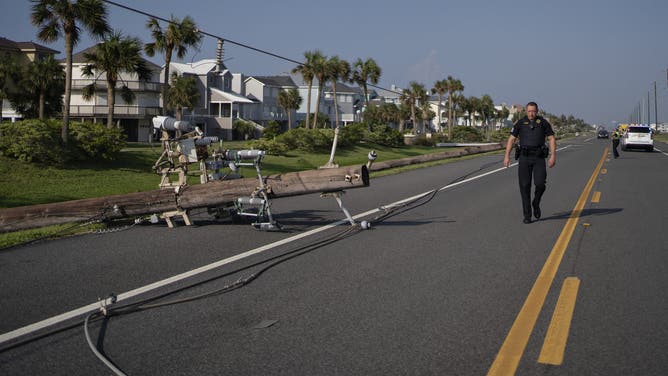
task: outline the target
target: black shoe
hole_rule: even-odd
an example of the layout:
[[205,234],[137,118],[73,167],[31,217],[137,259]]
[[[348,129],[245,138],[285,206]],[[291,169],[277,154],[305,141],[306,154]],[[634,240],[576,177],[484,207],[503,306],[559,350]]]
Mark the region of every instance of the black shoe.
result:
[[523,221],[524,224],[530,224],[532,222],[530,218],[524,218]]
[[541,215],[541,211],[539,206],[534,206],[533,211],[534,216],[536,219],[540,219]]

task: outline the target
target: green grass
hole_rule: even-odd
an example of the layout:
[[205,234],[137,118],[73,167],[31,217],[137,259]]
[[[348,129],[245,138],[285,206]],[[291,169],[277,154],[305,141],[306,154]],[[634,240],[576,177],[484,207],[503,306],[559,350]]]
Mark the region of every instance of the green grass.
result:
[[[132,144],[123,149],[118,160],[110,162],[80,162],[65,167],[37,165],[0,157],[0,197],[0,208],[40,204],[152,190],[157,189],[161,177],[152,170],[152,166],[161,154],[161,145]],[[443,151],[442,148],[416,146],[392,148],[375,145],[356,145],[358,146],[337,149],[335,161],[341,166],[366,164],[368,152],[373,149],[379,154],[378,161],[395,159]],[[293,152],[286,156],[265,156],[261,165],[263,175],[267,175],[314,169],[325,164],[329,158],[329,150],[313,153]],[[199,184],[197,165],[193,164],[190,171],[189,184]],[[223,147],[231,149],[241,149],[245,147],[244,142],[226,142]],[[249,177],[255,176],[255,170],[251,168],[241,168],[242,175]]]
[[[37,165],[18,161],[0,156],[0,202],[0,208],[40,204],[144,191],[158,189],[160,178],[151,168],[162,152],[160,145],[131,144],[122,150],[120,157],[114,162],[80,162],[67,166],[51,166]],[[378,155],[377,161],[391,160],[444,151],[440,148],[420,146],[409,146],[394,148],[370,144],[361,144],[357,146],[337,149],[335,160],[340,166],[360,165],[366,164],[368,151],[375,150]],[[73,223],[0,234],[0,249],[36,240],[67,236],[78,233],[103,230],[108,226],[115,226],[119,223],[107,224],[81,224]],[[261,163],[263,175],[268,175],[314,169],[325,164],[329,160],[330,149],[311,153],[296,151],[284,156],[266,156]],[[372,177],[385,175],[447,162],[443,160],[416,165],[406,166],[372,173]],[[246,149],[245,142],[225,142],[224,149]],[[241,168],[242,176],[255,176],[255,170],[251,168]],[[195,170],[188,180],[189,184],[200,184]]]
[[654,135],[654,140],[656,141],[660,141],[666,143],[668,143],[668,133],[660,133]]

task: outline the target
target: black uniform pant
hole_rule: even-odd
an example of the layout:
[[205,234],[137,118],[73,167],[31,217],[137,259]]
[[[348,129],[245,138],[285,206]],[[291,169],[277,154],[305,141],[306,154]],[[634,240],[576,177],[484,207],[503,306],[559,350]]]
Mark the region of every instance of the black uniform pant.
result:
[[613,154],[614,158],[618,158],[619,156],[619,154],[617,148],[619,144],[619,139],[617,138],[613,138],[612,143]]
[[[519,157],[518,170],[520,192],[521,194],[524,218],[531,219],[532,206],[539,207],[542,196],[546,189],[546,181],[547,175],[545,158],[529,154],[531,155],[522,155]],[[535,187],[535,191],[533,201],[531,199],[531,189],[532,177]]]

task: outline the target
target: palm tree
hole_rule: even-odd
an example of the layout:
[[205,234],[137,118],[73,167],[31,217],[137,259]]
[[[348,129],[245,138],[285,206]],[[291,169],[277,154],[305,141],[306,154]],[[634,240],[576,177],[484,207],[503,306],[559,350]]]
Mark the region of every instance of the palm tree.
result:
[[359,85],[363,90],[365,102],[365,105],[368,109],[369,105],[368,83],[375,85],[377,84],[381,76],[382,72],[381,68],[378,66],[374,59],[370,58],[363,62],[359,57],[353,65],[352,81]]
[[420,109],[420,113],[423,124],[422,128],[425,133],[427,132],[426,125],[426,124],[434,118],[436,114],[431,109],[431,107],[429,101],[425,100],[425,101],[421,102]]
[[505,122],[509,115],[510,115],[510,111],[506,106],[502,106],[501,110],[496,112],[496,115],[498,120],[502,125],[501,124],[502,129],[505,125]]
[[100,0],[78,0],[74,1],[68,0],[32,0],[31,23],[39,28],[37,36],[39,40],[50,43],[64,36],[65,44],[65,65],[66,69],[65,88],[63,108],[63,124],[61,132],[61,137],[64,144],[68,144],[72,75],[72,54],[74,46],[79,42],[81,26],[85,29],[95,38],[100,38],[110,31],[107,19],[107,9],[105,3]]
[[4,99],[8,99],[12,90],[19,79],[19,75],[20,69],[14,58],[7,52],[4,57],[0,61],[0,112],[2,111],[3,103]]
[[453,76],[448,76],[446,80],[447,80],[448,100],[448,114],[449,118],[448,123],[448,138],[451,139],[452,137],[452,124],[454,123],[453,110],[453,99],[454,99],[453,95],[458,92],[464,91],[464,87],[461,81],[452,77]]
[[334,137],[330,157],[325,167],[339,167],[334,162],[334,157],[338,141],[338,136],[340,131],[338,105],[338,100],[336,92],[336,87],[339,80],[346,82],[350,81],[351,67],[347,61],[339,59],[339,56],[332,56],[326,63],[326,75],[331,81],[334,100],[335,122]]
[[308,86],[307,99],[307,110],[305,124],[306,129],[310,129],[310,122],[312,85],[315,73],[314,68],[314,63],[318,60],[325,58],[319,50],[312,51],[314,52],[308,51],[304,53],[305,61],[304,63],[299,65],[292,70],[293,73],[299,73],[302,77],[304,81]]
[[479,112],[481,113],[486,132],[486,138],[488,142],[490,138],[489,119],[494,116],[495,109],[494,106],[493,101],[490,95],[484,94],[480,99],[479,108]]
[[413,131],[410,132],[413,133],[417,126],[416,107],[420,106],[427,98],[426,90],[422,84],[413,81],[409,83],[409,89],[404,89],[402,94],[401,99],[403,103],[410,107],[411,119],[413,126]]
[[[97,76],[92,84],[86,86],[83,90],[83,98],[89,100],[94,96],[97,88],[96,81],[103,73],[106,77],[108,110],[107,119],[107,127],[112,129],[115,103],[116,84],[123,81],[123,74],[136,75],[139,81],[148,81],[151,77],[151,72],[141,54],[142,44],[139,38],[125,37],[119,32],[113,32],[102,42],[97,45],[95,51],[83,53],[84,60],[88,63],[82,69],[82,76],[87,77]],[[133,103],[135,95],[124,82],[120,89],[121,98],[127,103]]]
[[480,99],[474,96],[470,96],[472,97],[465,98],[462,103],[462,110],[466,111],[468,120],[468,126],[474,126],[475,114],[480,107]]
[[314,77],[318,80],[318,88],[316,106],[316,110],[314,116],[314,128],[316,128],[318,123],[318,116],[320,112],[319,110],[325,83],[328,79],[327,58],[325,55],[316,56],[312,63],[312,68],[314,73]]
[[292,88],[280,92],[277,99],[278,103],[286,112],[288,116],[288,129],[292,129],[292,122],[291,115],[293,110],[297,110],[301,105],[303,99],[296,88]]
[[438,95],[438,126],[440,131],[442,121],[441,108],[442,98],[445,93],[448,92],[448,80],[439,80],[434,83],[434,87],[432,89],[432,93]]
[[399,120],[399,130],[402,134],[404,132],[406,120],[410,119],[412,106],[408,102],[404,101],[402,101],[398,107]]
[[454,119],[458,119],[459,117],[463,117],[466,111],[464,108],[466,104],[467,98],[463,94],[455,93],[452,96],[452,108],[453,122],[453,126],[456,126]]
[[188,15],[181,21],[177,18],[172,16],[166,30],[162,29],[157,19],[153,18],[149,19],[146,26],[151,32],[153,42],[147,43],[144,47],[145,52],[149,57],[153,57],[157,51],[164,53],[165,63],[162,92],[163,102],[163,116],[166,112],[166,108],[170,102],[168,98],[169,93],[168,89],[170,74],[170,65],[174,51],[178,59],[182,59],[185,57],[189,47],[193,47],[198,45],[202,38],[193,19]]
[[389,126],[390,123],[395,123],[397,124],[401,122],[401,116],[400,111],[396,104],[392,103],[382,103],[378,108],[379,117],[382,122]]
[[174,108],[176,112],[175,116],[177,120],[181,120],[183,109],[185,108],[192,111],[199,101],[200,97],[199,91],[197,88],[197,83],[195,78],[191,76],[179,76],[175,71],[172,74],[171,86],[169,88],[169,92],[168,96],[169,102],[168,104],[170,108]]
[[31,63],[27,66],[26,72],[20,86],[25,90],[34,94],[38,97],[38,116],[41,121],[45,116],[45,106],[49,92],[58,87],[62,90],[62,86],[65,81],[65,73],[61,64],[53,58],[50,54],[46,59],[42,59]]

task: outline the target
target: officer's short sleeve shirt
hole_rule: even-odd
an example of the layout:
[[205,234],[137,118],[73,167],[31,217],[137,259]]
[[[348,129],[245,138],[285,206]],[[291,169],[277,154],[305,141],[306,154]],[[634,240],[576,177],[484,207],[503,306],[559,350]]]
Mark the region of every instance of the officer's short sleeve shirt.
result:
[[545,138],[549,136],[553,136],[554,132],[550,123],[544,117],[538,117],[532,121],[527,118],[529,117],[523,117],[514,124],[511,133],[514,137],[518,137],[520,141],[520,145],[530,147],[540,146],[545,144]]

